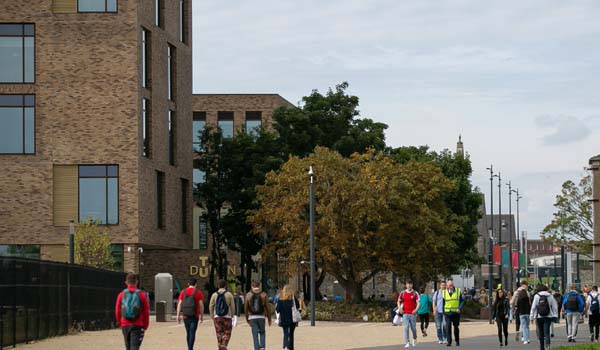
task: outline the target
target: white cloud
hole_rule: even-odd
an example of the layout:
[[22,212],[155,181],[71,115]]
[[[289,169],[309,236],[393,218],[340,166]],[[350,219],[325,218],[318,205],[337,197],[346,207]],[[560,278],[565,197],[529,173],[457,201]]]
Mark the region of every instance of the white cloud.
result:
[[591,129],[587,124],[585,120],[573,116],[563,115],[544,115],[536,117],[535,121],[537,126],[542,129],[548,129],[552,130],[551,133],[545,135],[540,139],[544,145],[554,146],[582,141],[591,135]]

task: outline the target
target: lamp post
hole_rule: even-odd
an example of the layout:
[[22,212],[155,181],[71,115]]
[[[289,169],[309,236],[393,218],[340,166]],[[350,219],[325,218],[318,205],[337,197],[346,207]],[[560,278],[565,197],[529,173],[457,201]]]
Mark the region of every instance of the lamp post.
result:
[[137,271],[139,278],[139,287],[141,290],[142,286],[141,269],[142,264],[141,257],[143,252],[143,248],[141,247],[139,247],[136,249],[128,245],[127,250],[130,253],[137,251],[138,257],[138,271]]
[[74,237],[75,227],[74,220],[69,220],[69,258],[70,264],[74,264],[75,260],[74,247]]
[[509,272],[510,280],[509,285],[510,291],[514,291],[514,280],[513,257],[513,230],[512,232],[513,227],[512,206],[512,195],[513,191],[512,187],[512,183],[510,180],[507,185],[509,190],[508,195],[509,193],[509,221],[508,225],[509,231]]
[[517,188],[516,190],[512,190],[516,195],[517,213],[516,226],[516,230],[518,245],[518,255],[519,261],[518,265],[517,284],[520,285],[521,269],[521,261],[522,247],[520,233],[520,220],[519,216],[520,210],[519,203],[522,198],[519,193],[519,189]]
[[486,169],[490,171],[490,194],[491,216],[491,228],[489,231],[489,238],[488,267],[488,274],[489,272],[488,281],[488,299],[489,319],[490,325],[492,322],[492,301],[493,267],[493,226],[494,215],[493,208],[493,180],[494,176],[493,169],[493,165]]
[[498,214],[499,218],[498,227],[498,235],[497,239],[500,250],[500,263],[499,267],[500,283],[501,287],[504,288],[503,269],[503,261],[502,238],[502,221],[501,214],[502,216],[501,205],[501,195],[502,191],[501,184],[501,174],[499,171],[498,176],[498,189],[499,197],[498,199],[499,203]]
[[315,250],[314,241],[315,237],[314,216],[314,173],[311,165],[308,173],[310,182],[309,186],[310,216],[309,214],[310,220],[310,293],[311,315],[311,326],[314,327],[315,325],[315,298],[316,294],[315,277]]

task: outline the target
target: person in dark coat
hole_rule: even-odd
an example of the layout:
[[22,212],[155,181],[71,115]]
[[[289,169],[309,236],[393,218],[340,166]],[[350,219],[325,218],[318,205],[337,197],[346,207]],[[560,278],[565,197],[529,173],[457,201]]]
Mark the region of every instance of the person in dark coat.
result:
[[285,285],[280,294],[276,307],[276,311],[278,315],[279,325],[283,330],[283,348],[286,350],[294,350],[294,331],[298,324],[298,320],[294,320],[294,308],[300,311],[300,305],[298,300],[294,296],[294,291],[289,285]]
[[[495,319],[497,325],[499,342],[500,342],[500,347],[504,346],[508,346],[508,325],[510,310],[510,303],[508,298],[505,293],[502,289],[498,289],[496,293],[496,297],[493,306],[492,315],[492,319]],[[504,343],[502,337],[502,336],[504,333]]]

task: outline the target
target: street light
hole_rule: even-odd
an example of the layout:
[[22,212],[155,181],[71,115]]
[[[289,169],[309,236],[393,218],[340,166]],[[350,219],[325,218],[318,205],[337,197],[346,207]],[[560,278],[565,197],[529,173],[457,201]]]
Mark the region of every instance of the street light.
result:
[[498,239],[497,237],[499,248],[500,246],[500,263],[499,267],[500,283],[501,287],[504,288],[503,271],[503,262],[502,239],[502,219],[501,214],[502,216],[501,205],[501,195],[502,191],[501,186],[501,174],[500,171],[497,176],[498,178],[499,199],[498,197],[499,205],[498,214],[499,218],[498,229]]
[[315,249],[314,242],[315,236],[314,219],[314,173],[311,165],[308,172],[310,184],[309,185],[310,216],[309,214],[310,220],[310,293],[311,315],[311,326],[314,327],[315,325],[315,297],[316,293],[315,278]]
[[519,262],[518,266],[519,266],[517,277],[517,284],[520,285],[521,270],[521,266],[520,264],[521,260],[522,248],[520,233],[520,220],[519,216],[520,212],[519,201],[523,198],[519,193],[519,189],[517,188],[516,190],[512,190],[512,192],[516,194],[517,212],[516,229],[518,244]]
[[512,183],[510,180],[507,185],[509,190],[508,195],[509,193],[509,221],[508,225],[509,231],[509,274],[510,279],[509,284],[510,291],[514,291],[513,287],[514,287],[513,283],[514,277],[512,252],[513,248],[513,244],[512,235],[513,235],[512,228],[512,191],[513,193],[512,187]]
[[138,247],[136,250],[134,247],[128,246],[127,249],[128,253],[131,253],[136,251],[137,249],[138,257],[138,273],[139,279],[138,277],[139,283],[139,287],[141,290],[142,286],[141,269],[142,264],[141,260],[141,256],[143,252],[143,248],[142,247]]
[[492,300],[493,268],[493,222],[494,218],[493,205],[493,180],[494,176],[493,169],[493,165],[490,165],[490,167],[485,169],[490,170],[490,188],[491,222],[491,228],[489,231],[489,238],[488,267],[488,274],[489,272],[488,281],[488,299],[489,319],[490,325],[492,322]]

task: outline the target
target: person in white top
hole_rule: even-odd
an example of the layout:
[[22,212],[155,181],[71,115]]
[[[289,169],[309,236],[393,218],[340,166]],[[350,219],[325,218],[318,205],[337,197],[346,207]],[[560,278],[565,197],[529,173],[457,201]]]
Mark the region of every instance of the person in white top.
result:
[[589,317],[589,325],[591,334],[590,339],[592,341],[598,341],[599,337],[600,321],[600,296],[598,292],[598,286],[593,286],[591,292],[587,295],[586,305],[587,313]]
[[533,300],[530,315],[531,323],[536,322],[539,338],[540,350],[549,350],[551,341],[550,332],[550,326],[553,320],[558,317],[558,305],[556,301],[548,291],[548,287],[542,284],[538,285],[536,290],[537,292]]

